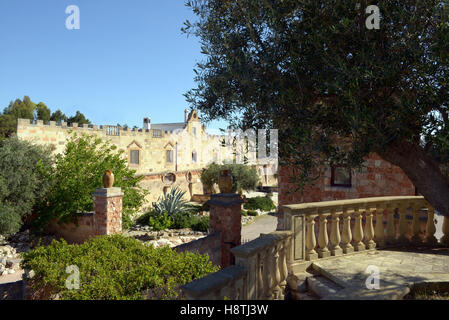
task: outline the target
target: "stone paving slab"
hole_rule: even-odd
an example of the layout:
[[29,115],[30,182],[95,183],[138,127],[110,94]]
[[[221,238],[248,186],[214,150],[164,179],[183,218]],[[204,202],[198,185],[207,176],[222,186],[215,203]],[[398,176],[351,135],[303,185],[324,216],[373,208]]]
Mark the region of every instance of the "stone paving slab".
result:
[[[340,257],[333,259],[317,261],[312,264],[313,268],[324,276],[344,287],[344,289],[325,299],[402,299],[404,295],[408,293],[410,286],[417,283],[433,281],[449,282],[449,249],[442,249],[438,251],[432,250],[423,250],[418,252],[386,250],[379,250]],[[366,282],[370,274],[366,272],[368,266],[374,266],[379,268],[380,289],[367,289]]]

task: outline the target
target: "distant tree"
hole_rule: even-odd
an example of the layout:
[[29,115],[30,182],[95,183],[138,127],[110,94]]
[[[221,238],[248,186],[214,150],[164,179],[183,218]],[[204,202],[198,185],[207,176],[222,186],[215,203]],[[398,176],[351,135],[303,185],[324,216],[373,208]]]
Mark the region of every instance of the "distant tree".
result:
[[23,100],[17,99],[13,102],[12,100],[10,103],[4,110],[2,115],[0,115],[0,140],[10,137],[17,129],[17,118],[34,119],[34,114],[36,107],[35,103],[32,102],[28,96],[24,96]]
[[80,111],[76,111],[76,112],[75,116],[69,117],[67,120],[67,122],[71,123],[86,124],[91,124],[90,120],[87,119]]
[[37,104],[36,109],[36,119],[41,120],[42,120],[46,123],[50,121],[50,109],[43,103],[41,102]]
[[4,109],[4,114],[8,114],[13,115],[16,119],[20,118],[27,119],[34,119],[34,114],[36,107],[36,103],[32,102],[29,96],[24,96],[23,101],[19,99],[17,99],[13,102],[11,101],[8,107]]
[[53,121],[59,122],[63,121],[67,122],[67,117],[62,111],[58,109],[59,110],[57,110],[51,114],[50,120]]
[[2,140],[9,137],[14,133],[16,132],[17,126],[17,121],[13,115],[7,114],[3,114],[1,115],[0,116],[0,140]]

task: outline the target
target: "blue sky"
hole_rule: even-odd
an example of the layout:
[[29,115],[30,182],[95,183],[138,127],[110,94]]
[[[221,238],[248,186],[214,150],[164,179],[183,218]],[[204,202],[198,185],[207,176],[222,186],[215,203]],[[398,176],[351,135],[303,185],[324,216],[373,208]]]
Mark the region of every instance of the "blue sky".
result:
[[[0,0],[0,103],[1,111],[12,100],[28,95],[35,102],[44,102],[53,111],[59,108],[69,116],[80,110],[95,124],[124,124],[142,126],[143,117],[150,116],[154,123],[183,121],[183,110],[188,106],[183,94],[195,86],[193,68],[202,58],[199,41],[192,36],[188,37],[180,31],[186,19],[195,20],[194,14],[184,5],[184,0],[67,0]],[[66,8],[70,5],[78,5],[80,12],[80,30],[70,30],[66,29]],[[213,122],[210,127],[224,127],[224,122]]]

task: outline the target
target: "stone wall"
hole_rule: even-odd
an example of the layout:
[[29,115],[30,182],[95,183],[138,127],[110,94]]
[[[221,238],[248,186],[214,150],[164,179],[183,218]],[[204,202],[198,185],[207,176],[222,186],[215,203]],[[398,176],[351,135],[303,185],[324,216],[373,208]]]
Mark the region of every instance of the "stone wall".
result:
[[91,237],[95,236],[94,224],[93,220],[94,212],[88,213],[83,213],[77,218],[77,222],[65,223],[58,224],[56,221],[53,221],[47,226],[46,231],[56,235],[57,237],[61,237],[65,239],[68,243],[82,243]]
[[343,187],[331,186],[331,171],[329,167],[323,176],[313,185],[306,186],[303,191],[294,192],[296,188],[295,183],[290,183],[289,178],[292,174],[291,168],[280,166],[279,173],[279,200],[278,229],[283,229],[283,219],[282,206],[290,204],[325,201],[385,196],[411,196],[415,195],[415,187],[401,169],[380,158],[377,154],[371,154],[366,160],[366,167],[360,172],[356,170],[352,170],[352,187]]
[[80,214],[77,218],[76,222],[64,223],[59,223],[53,220],[47,227],[47,231],[65,239],[69,243],[81,243],[92,237],[100,235],[122,234],[122,198],[123,194],[120,188],[98,188],[93,195],[94,199],[93,212]]
[[210,259],[214,265],[220,265],[222,257],[221,256],[221,232],[215,232],[205,237],[174,247],[173,249],[179,252],[189,251],[190,252],[197,252],[201,254],[208,254]]

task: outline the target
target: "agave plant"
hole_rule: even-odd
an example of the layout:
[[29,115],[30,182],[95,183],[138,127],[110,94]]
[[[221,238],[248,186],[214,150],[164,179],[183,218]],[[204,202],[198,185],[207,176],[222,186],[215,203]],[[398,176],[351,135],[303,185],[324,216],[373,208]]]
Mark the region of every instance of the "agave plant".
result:
[[188,201],[184,200],[183,197],[186,192],[179,189],[176,187],[170,190],[170,192],[166,192],[163,197],[159,197],[157,202],[153,202],[153,207],[155,212],[162,215],[165,212],[167,212],[169,216],[174,217],[175,214],[180,213],[187,213],[191,210],[191,206],[188,203]]

